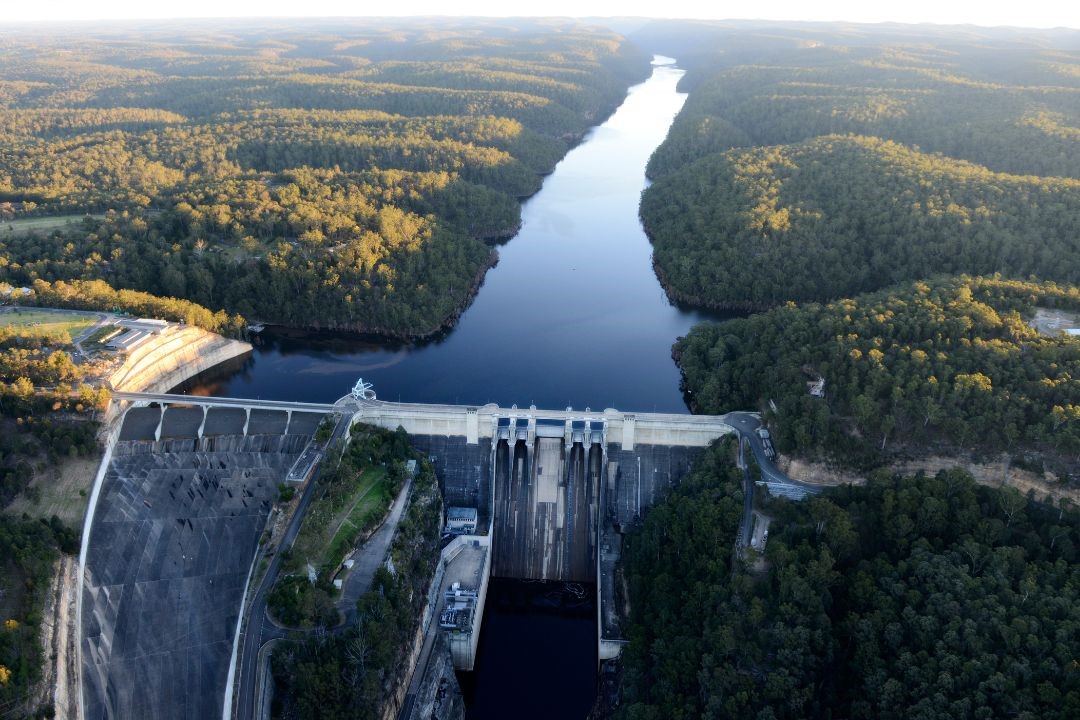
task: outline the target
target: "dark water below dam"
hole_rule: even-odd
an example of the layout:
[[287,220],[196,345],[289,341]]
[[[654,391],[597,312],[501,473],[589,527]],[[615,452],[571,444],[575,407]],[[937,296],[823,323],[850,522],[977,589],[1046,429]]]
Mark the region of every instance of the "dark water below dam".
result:
[[502,720],[511,717],[521,720],[586,717],[595,701],[597,652],[595,585],[554,582],[534,582],[493,577],[490,582],[474,673],[459,673],[468,720]]
[[[283,400],[331,402],[346,394],[359,376],[373,383],[379,397],[386,400],[527,406],[687,412],[670,352],[673,341],[709,315],[677,307],[667,299],[652,269],[651,247],[638,219],[639,197],[646,184],[644,167],[686,98],[675,90],[683,71],[659,58],[651,78],[631,89],[622,107],[571,151],[544,182],[542,190],[524,204],[521,233],[499,248],[500,262],[487,275],[477,296],[453,330],[428,342],[410,344],[344,336],[267,330],[256,339],[254,356],[241,365],[203,374],[181,388],[192,393]],[[492,579],[492,597],[511,597],[510,602],[488,601],[475,673],[463,679],[471,718],[584,718],[596,693],[596,612],[578,614],[575,608],[540,608],[529,602],[515,607],[513,582]]]

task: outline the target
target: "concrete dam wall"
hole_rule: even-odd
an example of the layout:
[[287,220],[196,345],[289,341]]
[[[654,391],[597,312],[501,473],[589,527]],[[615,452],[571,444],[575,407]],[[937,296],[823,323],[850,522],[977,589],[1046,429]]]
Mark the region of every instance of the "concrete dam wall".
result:
[[114,389],[128,391],[165,392],[204,371],[223,363],[248,354],[253,350],[249,343],[228,339],[221,336],[195,327],[185,326],[154,336],[131,351],[122,366],[109,377],[109,381]]
[[180,431],[193,425],[186,421],[187,408],[167,409],[164,421],[175,429],[171,437],[154,440],[153,426],[162,420],[158,409],[136,407],[125,416],[121,437],[114,445],[89,530],[83,586],[80,634],[83,708],[86,719],[123,718],[201,719],[221,716],[231,652],[247,576],[280,483],[310,440],[311,423],[304,424],[303,433],[245,435],[225,433],[198,438]]
[[362,403],[354,419],[393,429],[400,426],[408,430],[414,444],[430,456],[443,487],[446,505],[477,509],[477,532],[491,534],[494,577],[581,582],[598,581],[598,547],[604,524],[619,529],[631,523],[685,472],[693,458],[707,443],[733,430],[721,417],[620,412],[611,408],[601,412],[565,410],[553,411],[514,408],[423,405],[372,401]]

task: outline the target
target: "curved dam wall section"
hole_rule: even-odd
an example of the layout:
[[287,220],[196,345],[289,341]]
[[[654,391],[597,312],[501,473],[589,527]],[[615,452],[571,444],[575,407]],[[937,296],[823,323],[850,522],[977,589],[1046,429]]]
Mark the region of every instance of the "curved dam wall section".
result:
[[253,348],[249,343],[230,339],[198,328],[189,326],[179,327],[171,326],[169,331],[154,336],[128,353],[124,363],[108,379],[113,389],[126,391],[165,392],[202,372],[224,363],[250,354]]

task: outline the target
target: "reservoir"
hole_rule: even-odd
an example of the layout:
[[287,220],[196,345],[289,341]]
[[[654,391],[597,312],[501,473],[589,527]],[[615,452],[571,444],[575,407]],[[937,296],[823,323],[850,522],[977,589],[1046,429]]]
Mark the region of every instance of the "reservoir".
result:
[[686,412],[671,354],[671,343],[707,315],[672,305],[651,268],[651,247],[637,217],[640,194],[646,185],[644,167],[686,99],[675,87],[683,72],[668,58],[656,58],[650,79],[631,88],[622,106],[562,160],[537,194],[523,204],[521,232],[499,248],[499,264],[487,273],[481,289],[454,329],[436,339],[415,344],[360,339],[335,335],[266,331],[255,340],[255,352],[243,368],[205,374],[188,383],[186,389],[195,393],[283,400],[331,402],[347,393],[359,376],[372,383],[380,399],[409,402],[518,405],[557,409],[569,406],[641,411]]
[[[332,402],[348,392],[359,376],[372,383],[380,399],[406,402],[519,405],[555,409],[568,407],[650,412],[687,412],[671,352],[672,342],[708,315],[672,305],[652,270],[651,247],[638,219],[639,195],[646,186],[645,165],[686,98],[675,90],[682,73],[669,58],[656,58],[650,79],[632,88],[620,108],[570,152],[523,207],[521,232],[501,247],[499,264],[489,271],[475,299],[454,329],[431,341],[409,344],[334,335],[267,330],[255,340],[255,352],[242,367],[212,371],[190,381],[182,389],[192,393],[296,401]],[[490,718],[584,718],[595,699],[597,646],[595,604],[568,608],[556,589],[494,579],[483,622],[475,672],[460,677],[470,720]]]

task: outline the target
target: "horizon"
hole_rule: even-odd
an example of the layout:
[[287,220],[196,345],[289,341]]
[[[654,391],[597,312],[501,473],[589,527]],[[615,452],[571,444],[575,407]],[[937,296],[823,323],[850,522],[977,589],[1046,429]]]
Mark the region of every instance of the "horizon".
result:
[[307,11],[298,11],[295,3],[273,0],[256,3],[251,0],[190,0],[181,7],[168,5],[150,8],[132,0],[102,0],[91,5],[75,0],[46,0],[42,2],[8,9],[0,23],[0,27],[103,24],[148,21],[297,20],[344,19],[360,20],[465,19],[675,20],[725,22],[796,23],[845,23],[862,25],[963,26],[1041,30],[1067,29],[1080,31],[1080,5],[1063,7],[1060,3],[1037,0],[1018,6],[1013,4],[964,2],[945,5],[928,0],[917,0],[893,6],[867,6],[848,0],[825,0],[810,8],[793,0],[779,0],[765,6],[725,7],[723,12],[701,12],[693,2],[677,0],[665,4],[666,12],[657,14],[655,4],[632,0],[615,5],[603,0],[551,0],[543,5],[544,13],[530,12],[515,6],[513,13],[502,10],[506,5],[488,0],[467,0],[448,13],[445,5],[428,0],[411,0],[396,7],[393,14],[356,12],[354,4],[343,0],[310,0]]

